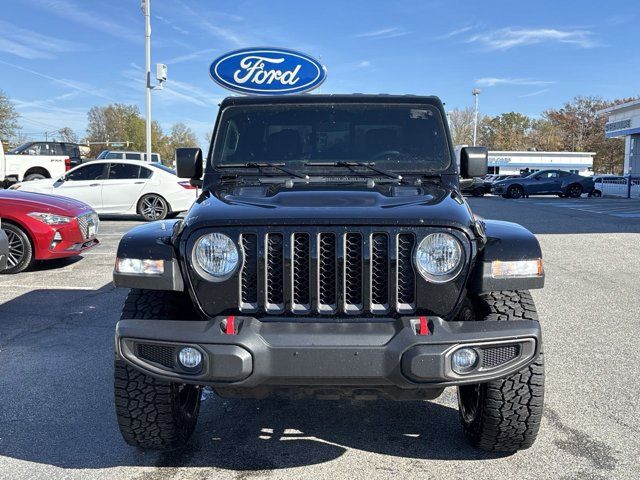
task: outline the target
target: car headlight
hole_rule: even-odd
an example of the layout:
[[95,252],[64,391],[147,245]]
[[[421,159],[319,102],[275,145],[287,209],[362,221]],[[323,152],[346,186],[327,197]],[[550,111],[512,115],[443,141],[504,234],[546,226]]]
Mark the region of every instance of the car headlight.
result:
[[421,274],[425,279],[438,282],[443,282],[451,279],[459,272],[462,262],[462,247],[459,241],[451,234],[442,232],[427,235],[419,244],[415,254],[415,262],[418,269]]
[[65,216],[48,213],[34,212],[26,214],[35,219],[48,225],[60,225],[69,223],[72,219],[72,217]]
[[239,262],[237,247],[231,238],[221,233],[213,233],[204,235],[198,239],[194,247],[193,256],[194,263],[201,276],[204,272],[204,277],[214,281],[221,281],[227,279],[235,270]]

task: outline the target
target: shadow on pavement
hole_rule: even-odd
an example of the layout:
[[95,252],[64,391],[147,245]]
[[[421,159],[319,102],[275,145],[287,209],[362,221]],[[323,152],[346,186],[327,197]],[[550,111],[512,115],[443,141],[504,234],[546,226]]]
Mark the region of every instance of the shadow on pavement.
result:
[[184,466],[215,467],[233,470],[254,471],[311,465],[330,461],[341,456],[350,448],[392,456],[449,460],[492,458],[466,445],[456,410],[439,404],[426,402],[337,402],[266,400],[226,400],[206,391],[198,427],[188,447],[172,452],[144,452],[125,444],[118,431],[114,413],[112,380],[113,334],[125,293],[106,284],[97,291],[75,290],[33,290],[0,306],[0,456],[73,469],[93,469],[120,466],[150,466],[159,468]]
[[[517,200],[506,199],[490,196],[479,198],[466,197],[467,201],[475,215],[483,218],[507,221],[518,223],[524,226],[535,234],[577,234],[600,233],[640,233],[640,200],[636,199],[591,198],[569,199],[540,196]],[[623,215],[616,216],[611,214]]]

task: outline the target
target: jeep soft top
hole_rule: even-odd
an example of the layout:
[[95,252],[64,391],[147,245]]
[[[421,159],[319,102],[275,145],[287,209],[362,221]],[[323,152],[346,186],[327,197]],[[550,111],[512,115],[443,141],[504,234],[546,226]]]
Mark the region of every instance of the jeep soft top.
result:
[[436,97],[377,95],[299,95],[273,98],[234,97],[223,100],[206,160],[199,149],[177,149],[177,174],[204,189],[184,219],[158,222],[134,228],[120,242],[114,274],[115,285],[131,289],[116,329],[115,392],[119,426],[127,443],[143,447],[168,447],[186,442],[196,425],[202,387],[211,387],[219,396],[259,398],[267,396],[411,400],[434,399],[448,386],[457,387],[463,429],[473,445],[490,450],[511,452],[533,444],[541,421],[544,376],[541,333],[530,289],[544,286],[541,250],[535,236],[519,225],[476,218],[460,192],[459,179],[487,175],[487,150],[479,147],[465,147],[456,162],[442,102]]

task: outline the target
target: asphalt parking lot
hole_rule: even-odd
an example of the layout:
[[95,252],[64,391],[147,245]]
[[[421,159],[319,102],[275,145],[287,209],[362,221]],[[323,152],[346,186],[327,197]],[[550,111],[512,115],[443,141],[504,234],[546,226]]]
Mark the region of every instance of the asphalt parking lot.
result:
[[306,402],[223,400],[207,393],[196,432],[188,449],[168,453],[142,452],[124,444],[117,429],[112,398],[113,331],[125,293],[111,286],[111,271],[119,237],[139,221],[131,219],[106,219],[101,224],[101,245],[78,260],[50,263],[16,276],[0,276],[0,479],[135,479],[139,480],[253,478],[471,478],[640,479],[640,407],[638,316],[640,309],[640,200],[532,198],[516,201],[487,197],[469,199],[475,212],[484,217],[520,222],[537,234],[543,248],[547,277],[546,289],[533,292],[543,326],[547,367],[546,410],[538,442],[529,450],[510,456],[485,454],[469,447],[464,441],[458,419],[455,391],[451,389],[435,402]]

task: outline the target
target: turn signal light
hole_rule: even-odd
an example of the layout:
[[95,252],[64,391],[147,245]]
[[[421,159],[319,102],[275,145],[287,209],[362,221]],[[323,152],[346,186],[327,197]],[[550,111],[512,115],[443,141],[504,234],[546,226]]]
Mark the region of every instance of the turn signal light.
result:
[[117,273],[131,274],[154,275],[162,275],[164,272],[164,260],[143,259],[121,258],[117,258],[115,269]]
[[542,259],[538,259],[534,260],[506,261],[497,260],[492,262],[492,266],[491,269],[493,278],[529,276],[541,276],[543,273],[543,263]]

